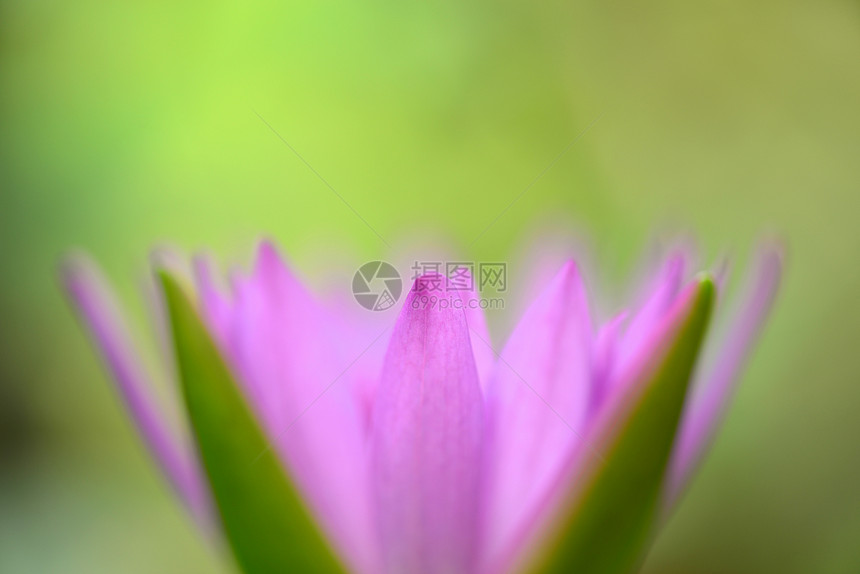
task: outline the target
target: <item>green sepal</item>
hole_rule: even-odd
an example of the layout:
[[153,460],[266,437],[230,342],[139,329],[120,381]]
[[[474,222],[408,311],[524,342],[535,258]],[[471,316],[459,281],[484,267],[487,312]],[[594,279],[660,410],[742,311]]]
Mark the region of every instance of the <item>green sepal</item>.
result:
[[163,269],[159,274],[171,323],[179,375],[193,433],[227,540],[241,569],[248,574],[321,573],[346,573],[311,517],[303,501],[275,454],[269,451],[266,437],[243,397],[231,372],[191,301],[177,280]]
[[710,277],[699,277],[665,343],[651,358],[637,379],[631,382],[629,394],[608,419],[609,423],[598,429],[583,455],[583,464],[571,482],[570,489],[553,524],[533,553],[524,570],[534,574],[576,573],[583,574],[625,574],[635,570],[653,536],[653,528],[657,519],[666,470],[673,446],[690,380],[708,323],[714,297],[714,286]]

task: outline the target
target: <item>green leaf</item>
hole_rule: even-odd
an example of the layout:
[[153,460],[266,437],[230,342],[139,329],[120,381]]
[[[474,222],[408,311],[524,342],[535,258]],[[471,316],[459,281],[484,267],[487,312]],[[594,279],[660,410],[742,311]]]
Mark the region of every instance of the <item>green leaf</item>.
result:
[[345,572],[316,526],[296,489],[273,453],[258,456],[267,450],[266,438],[240,392],[230,371],[190,300],[175,278],[164,271],[159,271],[171,322],[181,383],[192,427],[225,532],[239,565],[248,574],[272,574],[313,572],[326,573]]
[[600,457],[588,452],[582,470],[574,480],[553,530],[535,554],[529,571],[543,573],[613,574],[630,572],[638,566],[650,541],[658,510],[664,477],[692,372],[708,322],[715,289],[709,277],[699,279],[691,298],[687,301],[665,345],[651,359],[639,380],[633,382],[629,396],[614,414],[611,423],[603,426],[590,444]]

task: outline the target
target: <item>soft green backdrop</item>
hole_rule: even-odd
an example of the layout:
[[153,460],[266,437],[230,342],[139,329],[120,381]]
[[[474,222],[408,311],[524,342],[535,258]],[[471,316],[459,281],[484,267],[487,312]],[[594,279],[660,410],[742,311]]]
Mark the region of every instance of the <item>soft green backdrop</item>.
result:
[[[147,335],[136,288],[150,245],[164,240],[189,249],[207,245],[225,257],[243,253],[260,231],[278,238],[300,269],[313,270],[321,253],[344,251],[354,262],[387,255],[388,249],[258,117],[270,123],[389,244],[425,230],[446,237],[471,258],[507,259],[540,218],[566,221],[589,236],[608,277],[623,281],[655,230],[693,230],[710,256],[730,247],[743,260],[759,231],[778,232],[789,244],[789,269],[778,305],[715,449],[681,509],[661,535],[644,568],[650,573],[856,572],[860,566],[860,352],[860,230],[860,6],[849,0],[582,2],[193,2],[2,0],[0,11],[0,559],[1,572],[205,572],[219,569],[132,434],[112,390],[56,285],[56,262],[68,247],[83,247],[103,263]],[[469,244],[526,188],[527,192],[474,244]],[[560,158],[559,153],[599,117],[589,131]]]

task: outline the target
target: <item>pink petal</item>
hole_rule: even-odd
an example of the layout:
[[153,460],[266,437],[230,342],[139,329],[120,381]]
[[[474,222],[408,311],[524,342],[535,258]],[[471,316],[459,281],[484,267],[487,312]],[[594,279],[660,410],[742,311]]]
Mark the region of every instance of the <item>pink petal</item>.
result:
[[366,450],[366,427],[355,393],[352,363],[373,344],[373,339],[351,341],[332,315],[327,312],[284,265],[272,244],[264,242],[260,245],[254,271],[250,277],[233,276],[233,301],[219,295],[213,286],[209,269],[198,259],[197,274],[207,321],[219,335],[219,341],[236,373],[250,403],[260,418],[273,446],[305,495],[320,524],[341,554],[356,572],[374,572],[376,546],[372,531]]
[[508,548],[525,519],[533,514],[548,487],[556,478],[565,457],[585,432],[592,391],[592,327],[585,290],[575,263],[568,262],[533,303],[516,328],[500,356],[488,394],[489,428],[487,494],[483,525],[485,560],[494,561],[495,557]]
[[[483,416],[481,393],[464,312],[460,309],[424,307],[414,287],[409,293],[395,328],[386,357],[375,408],[372,441],[372,480],[381,544],[384,555],[384,572],[395,574],[407,573],[440,574],[471,572],[475,556]],[[432,281],[437,277],[423,276],[415,282]]]
[[665,504],[667,510],[672,508],[685,487],[698,464],[720,421],[737,384],[740,372],[748,358],[772,305],[781,277],[783,262],[782,250],[774,245],[761,250],[754,265],[753,277],[715,353],[709,353],[706,357],[704,368],[691,392],[682,420],[669,475]]
[[[143,366],[143,362],[135,348],[112,291],[94,263],[82,256],[67,261],[62,270],[64,285],[85,326],[94,340],[125,404],[137,428],[155,459],[198,523],[208,532],[213,526],[213,506],[203,472],[187,437],[173,430],[168,422],[167,407],[159,404],[154,395],[152,381]],[[169,406],[174,413],[180,408],[175,404]]]
[[625,331],[617,352],[616,364],[613,369],[616,374],[625,371],[647,342],[651,331],[669,309],[676,297],[680,288],[688,262],[688,257],[683,253],[677,253],[667,258],[655,281],[651,292],[639,310],[632,317],[629,325]]
[[201,311],[209,329],[213,332],[217,340],[225,340],[232,320],[229,301],[216,284],[214,263],[208,255],[197,255],[193,261],[194,275],[200,301]]
[[465,304],[465,316],[469,330],[470,339],[482,391],[486,393],[490,377],[495,364],[495,354],[490,344],[491,340],[484,311],[480,306],[474,306],[481,301],[481,295],[479,291],[477,281],[473,279],[471,283],[473,289],[463,292],[463,300]]
[[597,411],[611,388],[613,374],[624,325],[627,319],[627,312],[621,312],[600,328],[596,337],[594,348],[593,389],[590,403],[592,413]]
[[623,427],[619,422],[624,420],[637,405],[651,380],[651,374],[667,351],[664,342],[673,338],[686,320],[698,289],[698,285],[691,285],[676,296],[665,313],[656,321],[643,343],[624,371],[618,374],[620,381],[604,399],[582,439],[575,442],[564,453],[563,460],[550,485],[543,490],[541,498],[532,508],[530,513],[519,525],[513,541],[485,571],[494,574],[504,572],[518,571],[533,553],[540,551],[542,544],[562,522],[567,513],[571,512],[571,505],[589,484],[589,476],[605,463],[602,455],[611,445]]

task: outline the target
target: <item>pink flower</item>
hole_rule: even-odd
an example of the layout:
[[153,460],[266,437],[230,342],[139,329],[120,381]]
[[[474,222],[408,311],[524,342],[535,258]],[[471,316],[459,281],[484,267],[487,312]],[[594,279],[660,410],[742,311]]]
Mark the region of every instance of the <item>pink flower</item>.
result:
[[[131,416],[165,474],[201,528],[231,543],[241,567],[249,572],[269,571],[257,553],[300,554],[305,550],[289,540],[266,541],[267,505],[252,506],[268,486],[254,487],[255,473],[272,477],[269,462],[281,469],[310,519],[296,528],[318,530],[333,550],[333,566],[314,563],[313,571],[344,570],[366,574],[499,574],[524,571],[624,572],[636,567],[651,534],[677,502],[713,436],[774,297],[781,273],[781,251],[770,246],[759,251],[746,289],[717,341],[708,339],[699,354],[715,288],[706,276],[689,277],[692,257],[681,252],[668,257],[642,292],[641,301],[602,323],[595,318],[577,265],[567,262],[534,300],[497,355],[480,310],[423,305],[415,289],[408,293],[393,329],[317,300],[283,263],[271,244],[263,242],[251,275],[233,275],[229,290],[218,289],[208,260],[195,259],[196,311],[218,351],[208,361],[218,363],[220,354],[271,449],[247,458],[247,468],[218,461],[236,451],[244,420],[221,416],[227,427],[213,440],[202,421],[208,407],[189,385],[188,354],[177,274],[163,274],[186,404],[160,404],[110,291],[93,264],[80,257],[64,266],[64,284],[115,380]],[[243,507],[260,510],[241,525]],[[257,529],[248,544],[244,530]],[[170,416],[189,411],[190,418]],[[250,501],[240,509],[233,501]]]

